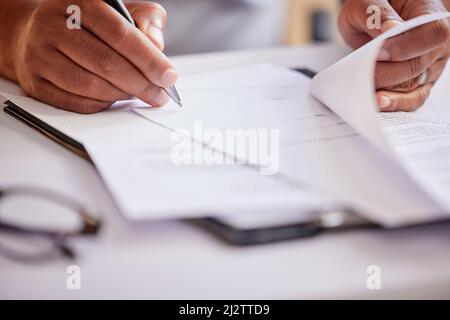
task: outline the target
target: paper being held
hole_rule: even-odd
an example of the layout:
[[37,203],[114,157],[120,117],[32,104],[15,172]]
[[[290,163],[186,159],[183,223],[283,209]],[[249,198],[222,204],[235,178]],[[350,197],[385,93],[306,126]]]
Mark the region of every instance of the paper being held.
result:
[[440,13],[416,18],[383,34],[368,44],[319,74],[313,81],[311,85],[311,93],[328,106],[354,128],[386,154],[398,161],[409,175],[440,205],[443,211],[450,211],[450,175],[450,158],[447,151],[450,147],[449,125],[450,127],[449,98],[446,89],[450,83],[448,67],[442,78],[438,83],[438,88],[434,88],[431,96],[423,107],[417,111],[410,113],[396,112],[379,116],[374,93],[374,72],[377,55],[385,40],[394,37],[407,31],[433,21],[450,18],[450,13]]
[[385,153],[392,153],[382,132],[377,116],[378,108],[375,96],[375,69],[378,53],[386,40],[423,25],[431,22],[450,18],[450,13],[438,13],[423,16],[407,21],[400,25],[382,34],[367,44],[318,74],[312,81],[310,90],[312,95],[330,108],[356,130]]

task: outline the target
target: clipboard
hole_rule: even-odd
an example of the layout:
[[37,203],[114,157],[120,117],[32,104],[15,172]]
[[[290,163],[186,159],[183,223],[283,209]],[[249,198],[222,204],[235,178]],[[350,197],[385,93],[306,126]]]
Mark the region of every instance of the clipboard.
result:
[[[359,215],[350,209],[342,209],[344,210],[325,212],[317,212],[317,216],[310,221],[284,224],[274,226],[244,227],[237,226],[221,218],[201,218],[185,220],[201,227],[205,229],[222,240],[232,245],[243,246],[257,245],[302,238],[309,238],[326,231],[342,231],[354,229],[369,228],[380,228],[380,226],[363,218]],[[5,102],[4,112],[15,118],[80,157],[94,164],[88,153],[82,144],[65,134],[52,127],[21,108],[9,100]],[[314,77],[316,73],[310,69],[304,68],[296,68],[292,70],[302,73],[310,78]]]
[[32,128],[75,154],[93,163],[87,152],[82,144],[63,133],[50,126],[46,123],[24,110],[9,100],[4,103],[5,104],[4,111],[8,114]]

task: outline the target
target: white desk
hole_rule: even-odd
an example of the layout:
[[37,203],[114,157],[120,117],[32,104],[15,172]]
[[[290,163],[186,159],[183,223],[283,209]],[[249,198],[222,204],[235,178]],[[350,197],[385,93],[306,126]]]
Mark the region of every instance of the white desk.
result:
[[[235,248],[224,244],[197,227],[179,222],[148,223],[137,226],[126,223],[119,215],[106,189],[94,169],[87,163],[0,111],[0,185],[12,183],[37,184],[72,193],[81,200],[102,206],[107,213],[103,231],[99,238],[73,241],[79,257],[75,264],[80,265],[82,273],[82,290],[73,292],[66,288],[66,268],[69,264],[66,260],[40,266],[18,265],[0,257],[0,298],[150,298],[154,299],[215,298],[232,299],[247,298],[337,298],[450,297],[450,223],[397,231],[361,231],[337,234],[326,234],[310,239],[249,248]],[[289,66],[306,66],[318,70],[333,62],[346,52],[341,48],[324,46],[235,53],[215,54],[175,58],[174,62],[180,71],[185,74],[263,61]],[[366,267],[375,264],[382,268],[382,291],[371,291],[366,288]]]

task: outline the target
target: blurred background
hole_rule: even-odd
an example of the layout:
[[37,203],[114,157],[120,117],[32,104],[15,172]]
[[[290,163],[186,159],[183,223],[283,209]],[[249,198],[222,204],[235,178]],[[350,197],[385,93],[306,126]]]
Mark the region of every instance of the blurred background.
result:
[[320,42],[340,41],[336,23],[339,10],[342,0],[161,0],[157,1],[165,7],[168,13],[168,22],[166,34],[166,54],[171,55],[189,54],[205,52],[267,47],[285,45],[297,45]]
[[341,41],[337,25],[337,20],[341,4],[345,0],[288,0],[289,4],[289,10],[287,16],[287,24],[284,37],[285,44],[290,45],[298,45],[312,42]]

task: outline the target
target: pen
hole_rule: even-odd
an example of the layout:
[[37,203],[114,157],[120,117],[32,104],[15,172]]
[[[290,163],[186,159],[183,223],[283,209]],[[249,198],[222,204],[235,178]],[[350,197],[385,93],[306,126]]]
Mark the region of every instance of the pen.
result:
[[[136,27],[136,25],[132,17],[125,6],[121,0],[103,0],[112,7],[126,19],[134,26]],[[169,97],[176,103],[181,107],[182,107],[181,100],[179,95],[175,86],[172,86],[168,88],[162,88]]]

